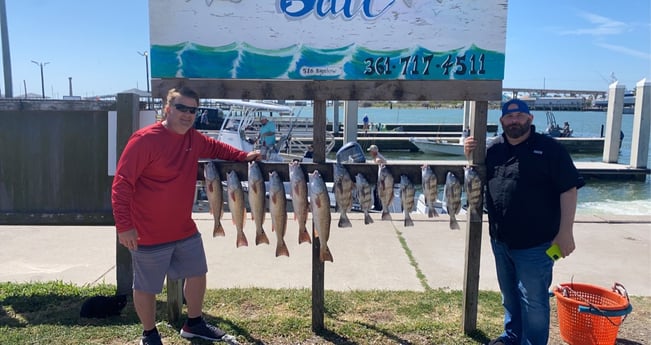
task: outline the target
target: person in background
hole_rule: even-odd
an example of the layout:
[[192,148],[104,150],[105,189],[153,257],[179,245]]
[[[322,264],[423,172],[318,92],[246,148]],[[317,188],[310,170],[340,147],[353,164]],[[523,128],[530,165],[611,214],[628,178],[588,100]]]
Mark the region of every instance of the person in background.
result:
[[[535,132],[535,128],[532,124],[533,118],[526,103],[516,98],[504,103],[500,120],[504,133],[486,152],[486,204],[489,220],[489,230],[504,311],[504,332],[496,339],[491,341],[489,345],[544,345],[548,342],[550,322],[549,290],[552,280],[554,261],[545,251],[554,244],[558,245],[564,258],[575,250],[573,227],[577,201],[577,189],[585,184],[566,149],[554,139]],[[464,152],[468,158],[477,145],[472,135],[464,140]]]
[[561,131],[561,137],[569,137],[572,133],[569,122],[565,121],[564,124],[564,125]]
[[363,118],[363,129],[365,133],[366,135],[369,129],[369,118],[367,114],[365,114]]
[[312,145],[308,145],[305,153],[303,158],[303,162],[312,162],[313,160],[313,156],[314,152],[313,147]]
[[266,116],[262,116],[260,120],[262,126],[259,132],[259,137],[261,144],[261,153],[264,159],[269,159],[272,153],[276,153],[276,127],[273,121],[269,121],[269,120]]
[[202,134],[193,128],[199,97],[195,91],[185,87],[168,91],[163,113],[163,120],[135,132],[129,139],[119,160],[112,186],[112,206],[119,243],[129,249],[132,258],[133,272],[133,300],[136,312],[144,329],[140,345],[158,345],[162,344],[156,325],[156,294],[161,293],[166,274],[169,280],[185,279],[184,290],[188,318],[180,331],[181,337],[214,340],[225,340],[231,337],[220,329],[204,322],[202,308],[206,285],[207,264],[202,239],[192,216],[192,211],[199,159],[206,158],[234,161],[252,161],[261,159],[260,152],[244,152]]
[[[379,152],[379,148],[375,145],[371,145],[367,150],[370,154],[372,158],[372,162],[376,164],[386,164],[387,162],[386,158],[381,154]],[[374,210],[381,210],[382,208],[381,200],[376,187],[373,190]]]
[[467,125],[464,130],[462,132],[462,139],[464,139],[468,137],[469,135],[470,137],[470,129]]
[[378,164],[383,163],[387,163],[387,161],[385,157],[380,153],[379,152],[379,148],[375,145],[371,145],[367,150],[370,154],[374,163]]

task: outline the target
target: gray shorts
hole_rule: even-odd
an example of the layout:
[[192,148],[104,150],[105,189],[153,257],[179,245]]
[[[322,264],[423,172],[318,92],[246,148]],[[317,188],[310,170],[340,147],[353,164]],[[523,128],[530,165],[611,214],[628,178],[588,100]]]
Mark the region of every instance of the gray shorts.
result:
[[138,246],[137,250],[131,251],[133,271],[134,270],[133,289],[149,293],[156,294],[161,293],[166,274],[169,280],[175,280],[197,276],[201,276],[207,274],[207,266],[205,253],[200,233],[198,233],[186,239],[174,242],[159,245],[143,246]]

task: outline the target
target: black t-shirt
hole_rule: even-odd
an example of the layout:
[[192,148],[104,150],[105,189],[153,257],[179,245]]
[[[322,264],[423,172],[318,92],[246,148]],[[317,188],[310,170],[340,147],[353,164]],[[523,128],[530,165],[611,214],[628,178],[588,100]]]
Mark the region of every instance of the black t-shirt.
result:
[[512,249],[523,249],[533,247],[551,241],[559,231],[560,221],[560,194],[574,187],[579,188],[585,184],[566,149],[553,138],[536,133],[532,130],[531,136],[524,142],[514,146],[507,143],[506,138],[503,143],[495,144],[487,150],[486,162],[487,174],[487,196],[486,205],[488,211],[491,237],[505,243]]

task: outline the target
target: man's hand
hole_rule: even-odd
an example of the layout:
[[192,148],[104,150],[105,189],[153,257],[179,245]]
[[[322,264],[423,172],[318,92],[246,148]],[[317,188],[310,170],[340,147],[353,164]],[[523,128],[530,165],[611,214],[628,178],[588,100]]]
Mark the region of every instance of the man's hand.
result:
[[248,162],[253,161],[260,161],[262,160],[262,156],[260,151],[259,150],[255,150],[255,151],[248,152],[245,160]]
[[464,153],[467,159],[469,157],[471,153],[476,147],[477,144],[473,136],[468,136],[464,141]]
[[132,229],[127,231],[118,233],[118,239],[120,244],[131,250],[137,250],[138,245],[137,243],[138,239],[138,235],[136,229]]

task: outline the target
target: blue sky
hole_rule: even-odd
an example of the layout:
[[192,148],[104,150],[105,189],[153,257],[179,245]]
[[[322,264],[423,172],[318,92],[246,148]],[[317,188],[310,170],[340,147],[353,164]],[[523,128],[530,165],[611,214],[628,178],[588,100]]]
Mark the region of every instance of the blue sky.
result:
[[[44,67],[45,93],[47,97],[61,98],[69,93],[69,77],[72,77],[73,94],[85,97],[97,95],[112,94],[132,88],[146,89],[145,59],[138,53],[149,50],[148,2],[144,0],[113,0],[108,2],[95,0],[6,0],[14,96],[22,95],[26,86],[28,93],[41,94],[40,66],[31,61],[48,62]],[[651,6],[649,0],[631,0],[623,2],[610,0],[513,0],[508,2],[508,14],[504,87],[593,90],[606,90],[613,76],[629,89],[644,78],[651,82]],[[4,78],[0,85],[4,94]],[[205,1],[201,0],[178,0],[183,1]]]

